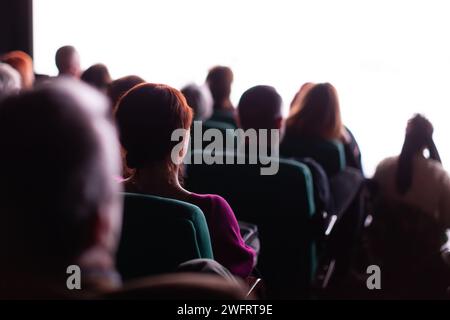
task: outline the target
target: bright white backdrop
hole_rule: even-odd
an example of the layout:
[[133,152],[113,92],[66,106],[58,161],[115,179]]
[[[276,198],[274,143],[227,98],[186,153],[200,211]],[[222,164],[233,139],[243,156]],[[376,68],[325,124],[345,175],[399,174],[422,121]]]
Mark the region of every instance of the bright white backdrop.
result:
[[125,0],[35,0],[34,5],[34,18],[35,64],[37,72],[55,75],[54,54],[57,48],[66,44],[73,44],[80,51],[83,67],[99,62],[106,63],[114,77],[136,73],[149,81],[167,83],[179,88],[189,82],[202,83],[209,67],[218,64],[230,65],[235,73],[233,100],[236,104],[242,92],[252,85],[267,84],[275,86],[284,98],[286,107],[297,89],[306,81],[329,81],[339,90],[344,122],[354,133],[362,149],[364,165],[368,175],[372,174],[377,163],[386,156],[397,154],[400,150],[406,121],[413,113],[420,112],[428,116],[435,126],[435,139],[445,165],[450,162],[450,143],[446,140],[450,133],[450,41],[450,4],[445,0],[313,0]]

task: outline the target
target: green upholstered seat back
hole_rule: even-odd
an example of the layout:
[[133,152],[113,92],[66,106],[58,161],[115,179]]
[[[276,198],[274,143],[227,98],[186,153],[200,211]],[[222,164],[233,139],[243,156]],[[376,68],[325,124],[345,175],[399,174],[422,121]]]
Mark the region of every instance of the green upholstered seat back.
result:
[[190,259],[203,258],[213,258],[210,236],[205,218],[201,210],[197,207],[191,204],[177,200],[148,195],[124,193],[124,210],[122,234],[117,256],[117,266],[124,279],[135,278],[155,274],[173,271],[181,263]]
[[308,157],[313,159],[321,165],[329,177],[330,177],[344,169],[346,165],[344,148],[342,143],[338,141],[332,140],[297,138],[299,139],[290,139],[282,142],[280,151],[282,156],[290,158],[303,158]]

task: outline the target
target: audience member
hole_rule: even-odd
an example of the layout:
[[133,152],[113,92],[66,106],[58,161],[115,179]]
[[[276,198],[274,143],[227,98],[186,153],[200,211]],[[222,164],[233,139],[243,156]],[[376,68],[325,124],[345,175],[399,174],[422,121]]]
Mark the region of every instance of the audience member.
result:
[[232,71],[229,67],[221,66],[216,66],[210,70],[206,78],[206,82],[210,90],[211,94],[213,98],[213,114],[210,119],[210,120],[229,123],[236,126],[235,119],[235,111],[230,99],[231,89],[232,84],[234,75]]
[[[254,267],[255,253],[250,247],[246,246],[240,234],[239,226],[232,210],[224,199],[216,195],[191,193],[182,187],[179,179],[180,165],[187,152],[190,134],[189,130],[193,119],[192,111],[181,92],[166,85],[150,84],[141,84],[128,91],[119,102],[116,115],[122,145],[126,152],[127,166],[135,170],[133,175],[125,182],[126,191],[173,198],[191,203],[200,207],[205,215],[208,224],[215,259],[234,274],[244,278],[250,275]],[[186,130],[182,143],[184,147],[177,149],[181,142],[171,140],[172,133],[178,129]]]
[[95,64],[90,67],[83,72],[81,76],[81,80],[96,88],[102,92],[106,94],[107,93],[107,89],[112,80],[109,72],[107,67],[103,64]]
[[[238,115],[238,123],[243,130],[253,129],[257,130],[262,129],[268,130],[275,129],[279,130],[280,139],[283,137],[285,123],[282,114],[282,98],[274,88],[270,86],[260,85],[251,88],[244,92],[240,99],[237,109]],[[329,211],[330,207],[330,192],[328,179],[324,171],[317,162],[309,158],[295,159],[307,165],[312,174],[314,183],[314,196],[316,205],[318,210]],[[269,141],[265,142],[267,146],[279,148],[280,141]],[[266,137],[270,137],[269,133]]]
[[[120,278],[114,269],[114,256],[120,233],[122,208],[119,185],[112,178],[120,172],[119,151],[116,132],[108,116],[109,107],[106,99],[83,84],[67,79],[59,79],[41,88],[5,99],[0,105],[0,147],[3,151],[0,164],[3,169],[0,175],[0,189],[2,196],[0,203],[0,270],[2,277],[0,284],[0,297],[9,299],[36,298],[84,298],[101,291],[113,289],[120,285]],[[73,265],[80,267],[81,290],[69,290],[67,285],[70,274],[66,270]]]
[[315,139],[334,140],[340,140],[344,145],[347,165],[362,171],[361,156],[358,145],[352,134],[342,123],[338,97],[336,89],[330,83],[321,83],[323,84],[307,85],[303,90],[308,92],[298,94],[297,100],[303,97],[297,107],[293,107],[286,122],[286,131],[285,140],[292,142],[298,137]]
[[59,72],[59,76],[68,76],[76,78],[80,78],[82,72],[80,64],[80,59],[79,54],[76,49],[72,46],[63,46],[57,50],[55,57],[55,61],[57,68]]
[[[408,123],[404,143],[400,155],[395,157],[391,157],[384,160],[379,164],[374,175],[374,179],[377,183],[383,197],[388,201],[392,200],[407,204],[421,210],[434,217],[442,226],[450,227],[450,177],[440,163],[440,158],[432,137],[433,131],[433,126],[427,119],[420,115],[415,115]],[[426,148],[429,152],[429,158],[423,156]]]
[[6,63],[10,65],[19,72],[21,77],[22,89],[28,89],[32,88],[35,79],[33,67],[33,62],[31,57],[26,53],[22,51],[13,51],[8,53],[1,57],[1,61]]

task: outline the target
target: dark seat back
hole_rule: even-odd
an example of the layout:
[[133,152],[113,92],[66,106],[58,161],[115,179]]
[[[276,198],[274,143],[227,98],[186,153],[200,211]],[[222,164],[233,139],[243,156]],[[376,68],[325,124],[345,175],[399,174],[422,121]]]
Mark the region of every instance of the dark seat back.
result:
[[312,179],[309,169],[304,165],[296,161],[271,159],[278,162],[279,166],[278,174],[272,175],[261,175],[261,166],[256,164],[237,164],[238,158],[245,163],[249,160],[244,156],[228,155],[235,160],[235,164],[219,165],[193,164],[187,166],[187,188],[192,191],[200,193],[213,193],[221,195],[228,201],[235,213],[237,219],[253,223],[258,226],[261,243],[261,250],[258,262],[258,267],[268,287],[268,293],[270,297],[279,298],[285,297],[289,298],[306,297],[311,279],[315,270],[315,250],[311,235],[310,220],[315,210],[314,205]]
[[321,165],[329,177],[330,177],[341,171],[345,168],[346,164],[344,147],[341,142],[333,140],[312,139],[302,138],[290,138],[286,137],[282,143],[280,148],[280,152],[283,157],[290,158],[303,158],[308,157],[313,159]]

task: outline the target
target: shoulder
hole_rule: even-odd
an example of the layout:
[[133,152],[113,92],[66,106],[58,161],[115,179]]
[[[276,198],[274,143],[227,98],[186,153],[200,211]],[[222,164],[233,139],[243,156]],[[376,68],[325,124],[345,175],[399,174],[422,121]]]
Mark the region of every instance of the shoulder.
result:
[[383,160],[377,165],[375,173],[375,177],[386,172],[396,168],[398,163],[398,157],[396,156],[394,157],[390,157]]
[[439,180],[444,184],[446,185],[450,185],[450,178],[447,171],[444,168],[440,162],[433,160],[429,159],[425,159],[424,161],[423,159],[423,166],[425,166],[429,172],[430,174]]
[[191,193],[191,197],[194,203],[195,202],[207,206],[211,209],[215,211],[232,211],[231,208],[226,200],[222,197],[218,195],[212,194],[201,194]]

